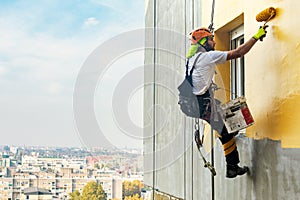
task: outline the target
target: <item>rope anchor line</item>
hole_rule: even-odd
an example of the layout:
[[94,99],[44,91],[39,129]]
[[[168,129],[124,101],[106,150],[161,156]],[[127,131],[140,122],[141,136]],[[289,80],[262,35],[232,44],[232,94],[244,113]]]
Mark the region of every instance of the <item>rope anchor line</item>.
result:
[[195,137],[195,141],[197,148],[200,153],[200,155],[204,163],[204,167],[209,169],[213,176],[216,176],[216,172],[214,167],[211,163],[206,160],[201,150],[202,145],[203,141],[203,135],[201,140],[200,138],[199,121],[199,120],[197,117],[195,120],[195,131],[194,135]]
[[215,0],[213,0],[212,5],[211,18],[211,22],[209,26],[208,27],[209,30],[213,33],[214,33],[214,29],[213,25],[214,15],[215,4]]

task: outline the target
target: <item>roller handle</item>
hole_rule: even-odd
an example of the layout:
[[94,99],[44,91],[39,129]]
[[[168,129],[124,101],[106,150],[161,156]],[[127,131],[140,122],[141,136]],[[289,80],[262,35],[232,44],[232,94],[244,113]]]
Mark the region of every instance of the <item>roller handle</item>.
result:
[[[264,30],[269,26],[265,25],[272,19],[276,16],[276,9],[274,7],[270,7],[262,11],[256,15],[256,19],[259,23],[260,22],[264,21],[265,22],[262,27],[264,28]],[[262,36],[260,39],[260,41],[263,41],[263,38],[266,36]]]

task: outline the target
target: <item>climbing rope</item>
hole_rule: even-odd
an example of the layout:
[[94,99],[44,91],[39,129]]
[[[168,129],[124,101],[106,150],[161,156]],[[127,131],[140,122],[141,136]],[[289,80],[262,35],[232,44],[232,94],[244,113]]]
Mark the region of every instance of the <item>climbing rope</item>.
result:
[[217,175],[216,174],[215,168],[214,167],[211,163],[206,160],[201,150],[201,149],[203,142],[203,136],[205,135],[202,135],[202,139],[200,139],[199,121],[200,120],[196,118],[195,121],[195,134],[194,132],[195,142],[197,147],[199,152],[200,152],[200,156],[201,156],[204,163],[204,167],[209,169],[213,176]]
[[[202,145],[203,147],[204,133],[201,138],[200,140],[199,120],[197,117],[195,120],[195,130],[194,137],[196,145],[204,163],[204,167],[209,169],[213,176],[217,175],[214,167],[211,163],[206,160],[201,150]],[[212,5],[211,18],[211,22],[208,28],[213,34],[214,32],[213,22],[214,16],[215,0],[213,0]],[[217,87],[213,89],[216,90],[217,90]]]
[[211,22],[208,28],[212,33],[214,33],[214,29],[213,25],[214,15],[215,4],[215,0],[213,0],[212,4],[211,17]]

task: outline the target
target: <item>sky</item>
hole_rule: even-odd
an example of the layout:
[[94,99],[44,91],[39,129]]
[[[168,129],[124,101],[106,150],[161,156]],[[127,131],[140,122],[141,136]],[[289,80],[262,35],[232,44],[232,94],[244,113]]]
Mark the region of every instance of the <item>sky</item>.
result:
[[[81,147],[86,145],[82,139],[83,132],[79,133],[74,116],[73,94],[78,76],[84,64],[94,50],[107,41],[125,32],[144,28],[144,0],[25,0],[0,0],[0,7],[0,124],[0,145],[52,146],[69,147]],[[112,106],[111,99],[113,87],[131,70],[143,64],[143,53],[140,51],[129,54],[120,58],[111,65],[99,82],[104,82],[109,80],[111,84],[104,87],[98,85],[95,93],[96,103],[100,92],[107,94],[106,106],[95,105],[95,113],[98,122],[106,125],[102,132],[113,132],[111,140],[114,146],[141,148],[142,142],[141,138],[137,139],[123,134],[111,115]],[[127,110],[132,121],[142,127],[142,120],[142,93],[140,89],[133,93],[128,101]],[[111,76],[110,71],[118,71],[119,75]],[[111,81],[105,77],[113,76]],[[122,71],[117,70],[122,64]],[[98,147],[102,146],[101,140]]]

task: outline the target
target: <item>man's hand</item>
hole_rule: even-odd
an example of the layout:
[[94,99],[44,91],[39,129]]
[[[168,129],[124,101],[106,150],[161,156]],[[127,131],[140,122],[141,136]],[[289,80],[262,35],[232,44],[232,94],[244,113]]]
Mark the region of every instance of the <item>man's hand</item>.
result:
[[252,37],[256,40],[260,39],[258,40],[263,41],[263,39],[266,35],[267,32],[266,29],[268,26],[262,26],[264,27],[260,27],[256,34]]

